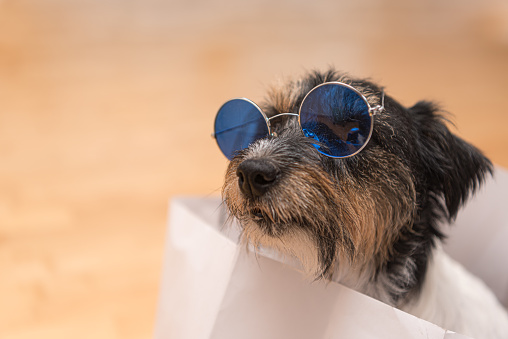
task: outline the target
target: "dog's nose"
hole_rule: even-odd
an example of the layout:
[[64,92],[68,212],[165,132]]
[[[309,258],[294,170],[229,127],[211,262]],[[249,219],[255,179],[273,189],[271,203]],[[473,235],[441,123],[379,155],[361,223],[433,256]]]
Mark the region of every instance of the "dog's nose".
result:
[[242,162],[237,169],[238,182],[241,190],[245,195],[251,198],[258,197],[264,194],[268,189],[271,186],[276,182],[277,177],[280,172],[279,168],[276,165],[269,161],[261,159],[249,159]]

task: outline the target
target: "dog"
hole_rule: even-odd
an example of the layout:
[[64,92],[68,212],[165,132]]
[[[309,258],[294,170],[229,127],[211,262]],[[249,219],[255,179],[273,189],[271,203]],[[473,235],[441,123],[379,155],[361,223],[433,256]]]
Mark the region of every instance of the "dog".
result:
[[[442,249],[441,242],[445,237],[439,225],[455,218],[459,209],[492,172],[492,164],[480,151],[449,131],[443,112],[433,102],[421,101],[408,108],[401,105],[370,80],[356,79],[331,68],[325,71],[311,71],[298,80],[289,80],[271,88],[264,103],[258,106],[246,99],[238,99],[233,103],[253,110],[243,123],[233,123],[232,127],[216,127],[223,122],[239,115],[233,107],[222,107],[217,116],[215,137],[225,155],[230,159],[221,194],[230,214],[239,221],[242,229],[241,240],[256,247],[265,246],[298,260],[306,273],[314,278],[332,280],[450,330],[476,338],[508,338],[508,317],[506,311],[484,284],[447,256]],[[342,110],[322,116],[315,110],[329,93],[342,97],[335,102]],[[259,120],[253,131],[241,130],[255,119]],[[229,134],[233,132],[238,139],[250,134],[247,140],[233,142]],[[324,124],[334,124],[331,132],[323,132]],[[335,125],[336,113],[341,117]],[[334,138],[341,144],[334,147]]]

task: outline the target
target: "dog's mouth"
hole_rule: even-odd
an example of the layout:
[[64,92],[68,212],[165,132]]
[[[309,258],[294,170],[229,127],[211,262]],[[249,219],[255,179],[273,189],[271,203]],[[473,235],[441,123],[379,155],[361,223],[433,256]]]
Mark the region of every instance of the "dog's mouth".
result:
[[270,236],[274,236],[278,235],[282,232],[282,228],[280,223],[276,222],[274,217],[270,215],[262,209],[258,207],[255,207],[251,209],[246,217],[252,221],[266,234]]
[[266,221],[270,220],[266,214],[261,209],[256,207],[257,208],[253,208],[250,212],[251,217],[252,216],[254,220]]
[[301,220],[293,219],[288,220],[282,219],[275,214],[271,213],[271,212],[259,207],[254,207],[248,210],[248,213],[241,219],[255,223],[259,229],[269,236],[274,237],[278,237],[294,227],[300,228],[304,227]]

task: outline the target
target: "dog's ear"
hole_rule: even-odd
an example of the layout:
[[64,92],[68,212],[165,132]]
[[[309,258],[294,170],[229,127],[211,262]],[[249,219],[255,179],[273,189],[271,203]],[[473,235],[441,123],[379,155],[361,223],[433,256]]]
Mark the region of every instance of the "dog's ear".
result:
[[438,107],[431,102],[421,101],[408,109],[417,127],[417,151],[424,174],[423,178],[425,187],[434,195],[443,198],[449,219],[454,219],[461,206],[484,180],[486,174],[492,173],[492,164],[478,149],[451,133],[445,124],[445,120],[439,112]]

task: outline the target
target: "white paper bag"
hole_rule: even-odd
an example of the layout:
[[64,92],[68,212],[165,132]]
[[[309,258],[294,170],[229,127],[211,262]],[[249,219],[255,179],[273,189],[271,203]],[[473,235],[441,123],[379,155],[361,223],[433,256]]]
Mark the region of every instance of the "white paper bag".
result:
[[459,262],[471,272],[482,279],[492,290],[504,306],[508,309],[508,171],[496,167],[493,178],[488,178],[485,184],[460,212],[454,224],[449,227],[445,225],[443,229],[448,236],[445,242],[445,250],[453,258]]
[[[364,338],[409,339],[462,339],[468,337],[453,333],[333,282],[312,282],[305,279],[288,263],[282,263],[275,253],[266,250],[257,255],[238,245],[238,229],[233,226],[224,228],[225,213],[218,198],[177,198],[171,202],[169,227],[155,335],[155,339],[237,339],[264,338],[319,339],[323,338],[360,339]],[[500,299],[506,301],[508,289],[508,269],[503,262],[508,256],[508,247],[498,238],[502,236],[508,241],[507,209],[508,173],[497,170],[496,182],[489,180],[486,188],[462,212],[453,228],[453,235],[447,243],[450,254],[460,261],[465,258],[473,259],[465,264],[471,270],[486,271],[485,266],[493,270],[486,273],[487,283],[497,292]],[[486,260],[490,265],[480,265],[479,258]],[[475,250],[474,255],[470,255],[470,250]]]

